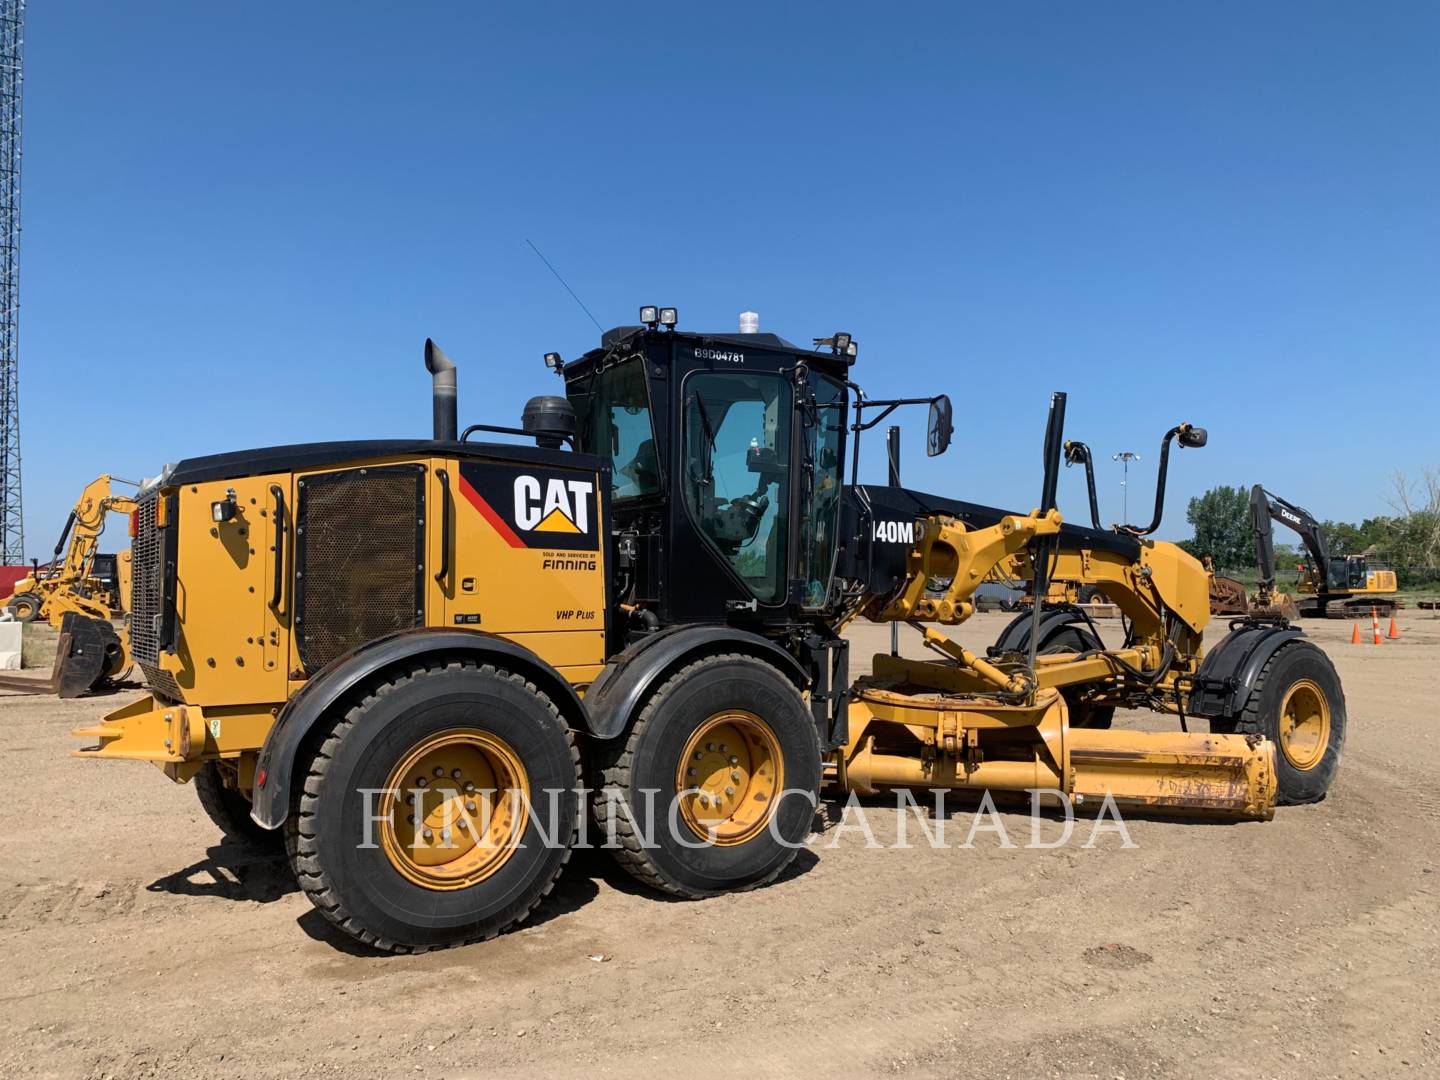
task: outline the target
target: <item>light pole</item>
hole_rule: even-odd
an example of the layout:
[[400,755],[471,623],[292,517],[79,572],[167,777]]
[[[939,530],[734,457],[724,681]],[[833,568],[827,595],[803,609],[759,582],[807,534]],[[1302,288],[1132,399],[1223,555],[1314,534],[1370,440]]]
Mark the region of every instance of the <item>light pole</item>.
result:
[[1140,461],[1140,454],[1128,451],[1122,451],[1112,455],[1112,460],[1123,462],[1122,489],[1122,523],[1128,524],[1128,466],[1131,461]]

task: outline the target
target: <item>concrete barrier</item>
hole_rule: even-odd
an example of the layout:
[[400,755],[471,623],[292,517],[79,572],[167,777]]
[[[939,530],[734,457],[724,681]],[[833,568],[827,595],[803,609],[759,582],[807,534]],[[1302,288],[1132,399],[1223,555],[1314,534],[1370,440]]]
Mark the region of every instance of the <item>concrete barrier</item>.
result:
[[23,624],[15,622],[0,622],[0,670],[19,670],[21,666]]

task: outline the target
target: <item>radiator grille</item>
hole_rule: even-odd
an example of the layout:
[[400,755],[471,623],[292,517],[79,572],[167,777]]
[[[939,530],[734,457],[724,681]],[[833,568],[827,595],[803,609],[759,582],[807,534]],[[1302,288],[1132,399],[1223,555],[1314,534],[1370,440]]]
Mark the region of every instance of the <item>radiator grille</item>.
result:
[[162,530],[157,527],[157,511],[161,500],[158,492],[153,492],[137,502],[135,535],[132,541],[132,580],[129,622],[131,656],[141,669],[150,688],[165,697],[178,700],[181,696],[173,677],[159,667],[159,654],[169,644],[166,640],[168,624],[166,598],[168,577],[173,571],[167,564],[173,562],[173,551],[167,551],[167,533],[174,533],[174,529]]
[[297,518],[296,603],[300,658],[307,672],[312,673],[342,654],[375,638],[423,624],[424,501],[423,466],[416,465],[351,470],[309,477],[300,482]]

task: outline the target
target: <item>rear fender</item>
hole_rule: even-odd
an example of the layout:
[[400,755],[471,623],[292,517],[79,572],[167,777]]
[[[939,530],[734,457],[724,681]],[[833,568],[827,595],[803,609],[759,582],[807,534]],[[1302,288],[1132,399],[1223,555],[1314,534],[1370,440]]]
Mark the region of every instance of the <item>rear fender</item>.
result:
[[586,725],[586,711],[572,687],[556,670],[530,650],[510,640],[486,632],[418,629],[378,639],[334,660],[313,677],[283,708],[266,738],[258,759],[251,818],[264,828],[278,828],[288,816],[295,762],[306,740],[318,723],[356,687],[388,670],[427,656],[444,656],[490,662],[528,678],[552,700],[572,730]]
[[752,656],[776,667],[800,689],[806,689],[810,681],[807,673],[793,656],[771,641],[758,635],[726,626],[676,626],[644,637],[613,658],[588,691],[585,701],[591,734],[600,739],[615,738],[623,733],[650,694],[669,674],[706,653],[734,652]]

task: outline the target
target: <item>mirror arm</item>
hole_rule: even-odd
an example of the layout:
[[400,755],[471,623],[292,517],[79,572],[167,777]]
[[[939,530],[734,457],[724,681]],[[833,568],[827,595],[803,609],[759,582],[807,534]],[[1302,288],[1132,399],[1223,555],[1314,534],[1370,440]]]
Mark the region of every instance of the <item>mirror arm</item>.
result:
[[1139,537],[1152,534],[1160,528],[1163,512],[1168,470],[1168,457],[1171,441],[1188,426],[1182,424],[1172,428],[1163,437],[1159,460],[1154,513],[1153,518],[1148,527],[1142,528],[1128,524],[1116,526],[1116,531]]
[[1066,441],[1064,448],[1066,465],[1083,464],[1085,468],[1091,518],[1093,527],[1098,530],[1102,529],[1098,505],[1093,459],[1090,449],[1086,443]]
[[[857,431],[869,430],[877,425],[892,413],[897,407],[909,405],[930,405],[937,399],[933,397],[920,398],[857,400],[857,418],[852,430]],[[873,418],[862,423],[860,419],[860,409],[867,407],[883,407],[883,411]]]

